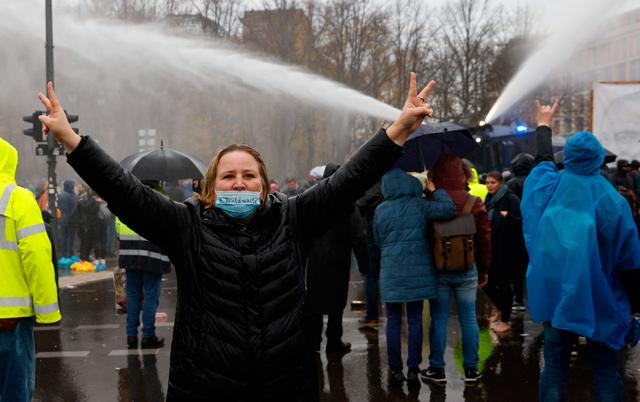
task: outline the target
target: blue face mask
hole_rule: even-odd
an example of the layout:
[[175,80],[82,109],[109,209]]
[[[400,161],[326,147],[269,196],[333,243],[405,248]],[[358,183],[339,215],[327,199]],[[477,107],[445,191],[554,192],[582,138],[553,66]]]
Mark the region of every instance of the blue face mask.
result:
[[220,209],[224,214],[233,219],[242,220],[246,220],[251,217],[260,206],[260,192],[236,191],[216,191],[216,200],[215,207]]

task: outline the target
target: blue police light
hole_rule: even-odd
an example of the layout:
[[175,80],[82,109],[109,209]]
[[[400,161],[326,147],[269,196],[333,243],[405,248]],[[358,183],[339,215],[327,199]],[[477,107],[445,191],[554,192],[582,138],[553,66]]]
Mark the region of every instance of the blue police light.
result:
[[527,132],[528,131],[528,127],[526,125],[520,124],[515,127],[515,129],[516,133],[521,134],[523,134]]

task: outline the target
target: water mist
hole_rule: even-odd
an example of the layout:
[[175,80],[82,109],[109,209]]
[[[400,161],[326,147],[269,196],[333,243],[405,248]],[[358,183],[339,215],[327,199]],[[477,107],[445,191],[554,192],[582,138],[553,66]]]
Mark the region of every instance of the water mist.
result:
[[595,36],[608,15],[623,4],[624,0],[563,0],[553,8],[552,25],[549,34],[525,62],[510,82],[489,112],[485,119],[486,122],[491,122],[497,119],[546,80],[555,71],[566,66],[574,52]]
[[[267,60],[240,50],[227,43],[171,35],[162,27],[151,25],[123,25],[113,21],[80,20],[57,7],[54,11],[55,71],[59,97],[68,111],[80,116],[79,126],[83,134],[90,134],[118,159],[137,151],[137,131],[153,127],[166,145],[194,153],[207,163],[218,148],[231,142],[248,142],[260,149],[276,178],[303,171],[302,165],[341,161],[348,152],[349,134],[355,120],[367,117],[391,121],[398,116],[399,110],[350,88],[295,67]],[[0,40],[4,44],[0,51],[0,103],[0,133],[16,143],[22,160],[21,169],[37,166],[29,170],[31,175],[44,170],[43,161],[33,155],[33,147],[20,132],[24,127],[20,117],[42,108],[35,97],[35,92],[44,90],[44,7],[40,0],[0,1]],[[304,136],[309,144],[294,164],[290,149]],[[62,177],[72,173],[62,164]]]

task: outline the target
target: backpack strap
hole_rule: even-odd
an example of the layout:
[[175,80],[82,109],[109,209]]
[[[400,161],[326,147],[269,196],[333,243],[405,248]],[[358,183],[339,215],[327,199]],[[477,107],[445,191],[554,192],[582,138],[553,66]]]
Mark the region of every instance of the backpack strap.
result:
[[462,213],[462,215],[470,214],[475,203],[478,198],[478,197],[470,195],[466,203],[463,208]]

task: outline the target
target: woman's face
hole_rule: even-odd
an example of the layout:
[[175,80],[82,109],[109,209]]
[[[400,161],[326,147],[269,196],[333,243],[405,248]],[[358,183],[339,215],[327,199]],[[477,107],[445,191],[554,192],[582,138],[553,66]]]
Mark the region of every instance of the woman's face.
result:
[[262,179],[259,172],[259,165],[252,155],[246,152],[240,151],[234,151],[226,154],[220,158],[218,165],[217,174],[215,180],[215,191],[244,191],[261,192],[261,187]]
[[489,194],[494,194],[499,190],[503,183],[499,181],[492,177],[487,177],[486,180],[486,184],[488,191]]

